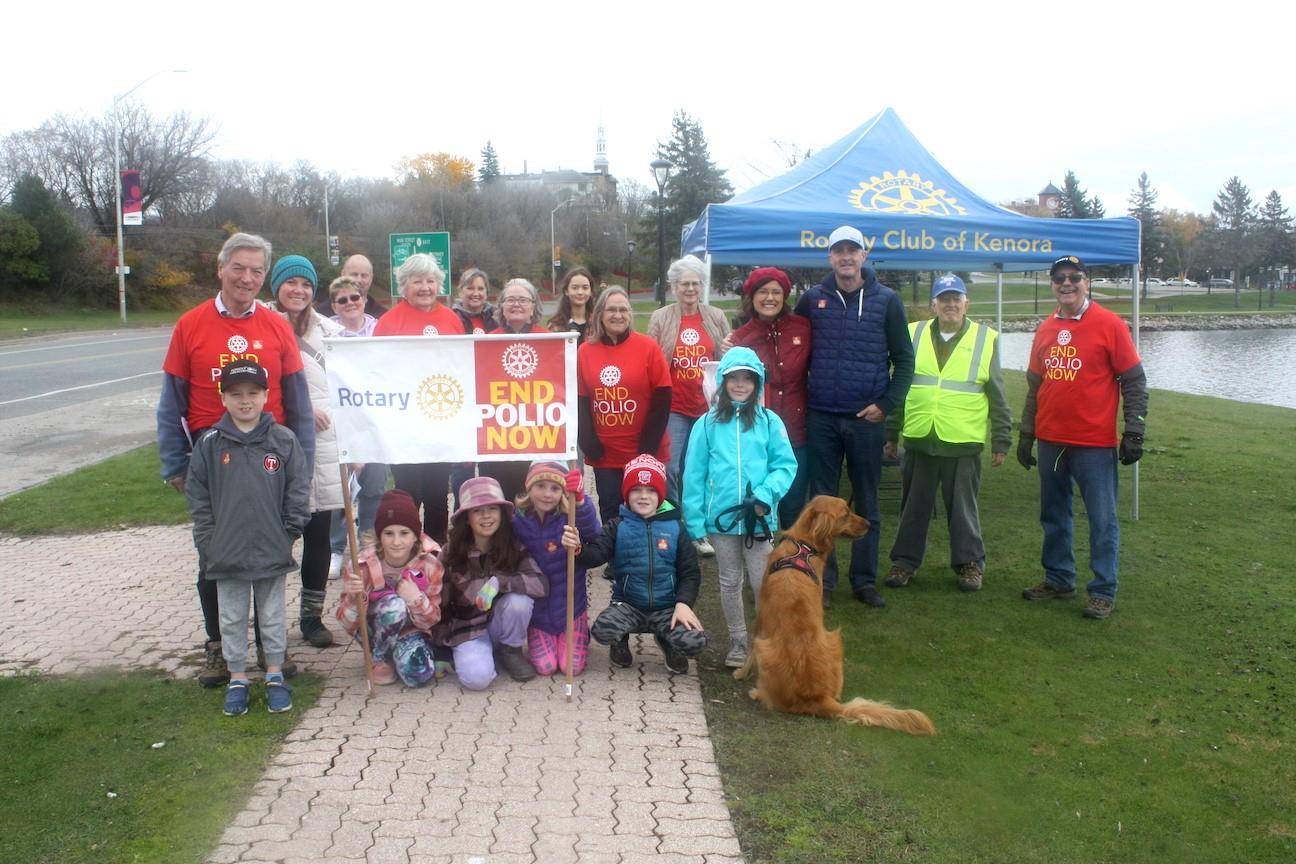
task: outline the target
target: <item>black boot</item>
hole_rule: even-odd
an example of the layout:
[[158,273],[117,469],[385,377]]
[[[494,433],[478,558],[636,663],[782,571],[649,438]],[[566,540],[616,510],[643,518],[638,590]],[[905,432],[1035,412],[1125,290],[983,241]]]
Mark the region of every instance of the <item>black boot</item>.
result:
[[323,649],[331,646],[334,641],[333,635],[323,624],[322,617],[325,601],[325,590],[312,590],[303,588],[301,592],[299,626],[303,637],[307,643],[313,647]]

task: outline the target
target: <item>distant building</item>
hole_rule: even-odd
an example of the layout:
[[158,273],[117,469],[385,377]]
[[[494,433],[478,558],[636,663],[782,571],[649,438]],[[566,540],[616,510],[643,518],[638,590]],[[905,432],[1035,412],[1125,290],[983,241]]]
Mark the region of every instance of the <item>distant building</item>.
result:
[[1055,213],[1059,205],[1062,192],[1050,182],[1038,194],[1038,206],[1044,208],[1051,212]]
[[524,164],[524,172],[519,174],[503,174],[495,181],[511,187],[540,187],[556,195],[597,196],[608,209],[615,207],[617,200],[617,179],[609,173],[609,164],[606,153],[606,142],[603,127],[599,126],[592,172],[582,172],[569,169],[543,170],[538,173],[527,172]]

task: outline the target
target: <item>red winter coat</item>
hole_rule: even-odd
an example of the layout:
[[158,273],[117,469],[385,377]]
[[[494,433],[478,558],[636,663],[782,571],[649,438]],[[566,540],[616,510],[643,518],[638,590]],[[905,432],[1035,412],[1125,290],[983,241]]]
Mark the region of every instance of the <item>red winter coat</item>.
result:
[[784,421],[792,447],[802,447],[806,444],[807,374],[812,343],[811,326],[808,319],[787,311],[768,324],[756,317],[732,333],[732,345],[750,347],[766,367],[765,405]]

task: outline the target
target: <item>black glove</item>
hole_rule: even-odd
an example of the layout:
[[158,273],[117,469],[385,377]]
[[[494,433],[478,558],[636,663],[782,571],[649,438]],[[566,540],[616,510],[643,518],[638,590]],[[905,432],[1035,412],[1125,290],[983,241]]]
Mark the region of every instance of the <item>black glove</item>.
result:
[[1033,466],[1037,465],[1037,461],[1032,452],[1035,441],[1034,437],[1023,433],[1020,435],[1017,450],[1017,459],[1020,464],[1028,470]]
[[1119,447],[1119,457],[1121,464],[1128,465],[1138,462],[1143,454],[1143,436],[1136,433],[1124,432]]

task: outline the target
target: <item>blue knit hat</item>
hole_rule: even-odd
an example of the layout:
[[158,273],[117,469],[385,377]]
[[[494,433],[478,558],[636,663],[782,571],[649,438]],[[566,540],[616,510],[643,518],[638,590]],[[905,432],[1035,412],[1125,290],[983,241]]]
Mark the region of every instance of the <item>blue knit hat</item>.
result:
[[312,289],[312,299],[319,283],[315,268],[309,259],[300,255],[288,255],[278,261],[273,267],[271,277],[271,296],[277,296],[278,288],[291,277],[304,277],[310,282]]

